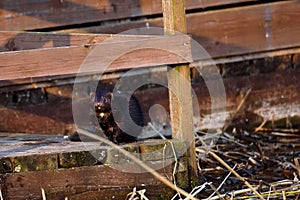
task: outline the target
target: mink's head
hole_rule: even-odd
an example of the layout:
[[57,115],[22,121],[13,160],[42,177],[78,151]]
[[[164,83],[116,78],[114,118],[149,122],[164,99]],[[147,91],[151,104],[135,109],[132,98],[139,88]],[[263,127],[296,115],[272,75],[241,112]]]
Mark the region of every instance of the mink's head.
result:
[[91,94],[91,100],[92,100],[94,105],[93,105],[96,112],[103,112],[103,113],[107,112],[111,112],[111,105],[112,97],[112,93],[106,90],[97,89],[96,92]]
[[95,109],[97,112],[102,112],[106,113],[107,112],[111,112],[111,107],[112,93],[108,93],[103,96],[99,97],[94,103]]

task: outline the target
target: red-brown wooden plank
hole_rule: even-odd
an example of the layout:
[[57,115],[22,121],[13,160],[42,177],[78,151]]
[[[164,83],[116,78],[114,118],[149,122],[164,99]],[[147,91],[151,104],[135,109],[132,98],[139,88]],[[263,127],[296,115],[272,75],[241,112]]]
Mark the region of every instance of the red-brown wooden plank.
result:
[[[111,0],[74,0],[70,1],[46,0],[48,1],[40,0],[33,0],[29,1],[25,0],[2,0],[0,3],[0,30],[28,30],[45,28],[92,22],[97,22],[101,21],[151,15],[155,14],[162,13],[160,0],[135,0],[131,1]],[[253,1],[255,0],[215,0],[211,1],[207,0],[187,0],[187,9],[203,8],[228,4]]]
[[[212,57],[218,57],[243,54],[291,47],[300,46],[300,11],[300,3],[297,1],[286,1],[284,2],[270,3],[266,4],[242,7],[238,8],[205,12],[201,13],[188,14],[187,19],[188,33],[190,33],[194,39],[204,47]],[[127,30],[147,26],[145,25],[163,27],[162,18],[130,22],[112,26],[98,26],[82,29],[76,29],[76,31],[82,31],[102,33],[118,33]]]
[[[105,71],[110,71],[138,67],[155,66],[168,64],[192,62],[192,57],[190,54],[189,37],[185,36],[174,36],[167,37],[155,37],[151,39],[147,38],[141,38],[134,40],[129,40],[122,42],[117,42],[113,39],[105,44],[107,46],[101,48],[107,51],[112,51],[101,57],[96,58],[97,62],[102,63],[112,61],[114,61]],[[9,52],[0,53],[0,69],[1,71],[0,80],[6,80],[22,78],[69,74],[74,74],[78,73],[79,68],[83,61],[89,54],[93,48],[92,46],[80,46],[76,47],[67,47],[47,49]],[[111,52],[126,48],[131,45],[132,47],[128,54],[122,55],[124,52],[119,52],[120,57],[116,60],[112,60],[114,55]],[[85,72],[93,72],[101,70],[101,66],[95,68],[95,64],[93,63],[85,68]],[[161,50],[160,49],[166,48],[173,51],[173,53]],[[184,57],[177,56],[179,55],[184,55]],[[174,55],[175,51],[178,55]],[[139,50],[140,47],[144,50]],[[93,60],[88,60],[93,62]]]
[[[0,185],[3,198],[8,200],[12,199],[16,200],[23,199],[41,199],[41,189],[43,188],[45,191],[47,199],[63,199],[67,197],[70,199],[126,199],[126,196],[134,187],[145,188],[153,186],[159,188],[155,190],[157,198],[164,193],[165,186],[154,178],[150,173],[126,173],[112,168],[108,166],[91,166],[89,167],[82,167],[69,169],[51,170],[28,172],[19,173],[1,174],[0,176],[1,180]],[[166,168],[167,174],[171,175],[172,167]],[[158,171],[163,175],[164,175],[163,169]]]
[[57,33],[47,32],[49,33],[41,32],[30,32],[8,31],[0,31],[0,52],[7,51],[16,51],[32,49],[47,48],[55,47],[74,46],[86,45],[98,43],[114,38],[114,42],[120,40],[120,41],[137,39],[142,38],[151,38],[150,36],[134,35],[122,35],[100,34],[81,34]]

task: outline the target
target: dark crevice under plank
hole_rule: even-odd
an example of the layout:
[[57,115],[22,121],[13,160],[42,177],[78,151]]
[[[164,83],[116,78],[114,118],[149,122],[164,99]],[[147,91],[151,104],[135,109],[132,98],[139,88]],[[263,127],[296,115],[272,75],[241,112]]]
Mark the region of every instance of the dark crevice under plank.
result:
[[[272,107],[288,105],[299,105],[300,93],[299,81],[300,77],[299,68],[299,54],[294,55],[289,55],[274,57],[256,59],[218,65],[219,68],[223,68],[223,79],[226,91],[227,105],[227,111],[234,111],[242,100],[248,89],[252,89],[247,103],[248,109],[254,112],[266,105]],[[56,134],[70,134],[76,129],[73,123],[72,106],[71,107],[72,99],[71,97],[73,85],[69,84],[64,86],[52,87],[44,89],[48,92],[48,102],[26,105],[26,98],[22,98],[20,103],[15,106],[12,102],[12,96],[8,93],[3,93],[0,97],[3,104],[0,108],[1,115],[0,122],[0,129],[4,131],[17,132]],[[166,88],[154,88],[140,91],[135,95],[140,102],[145,115],[145,120],[149,120],[148,114],[150,106],[160,104],[168,111],[168,92]],[[210,116],[211,99],[203,81],[194,75],[193,83],[193,87],[199,100],[200,113]],[[88,92],[83,89],[81,93],[86,93],[87,98],[84,100],[89,102]],[[271,115],[271,109],[265,114]],[[133,82],[135,77],[131,77]]]
[[[162,13],[162,6],[160,0],[137,0],[129,1],[107,0],[100,1],[96,0],[82,1],[84,0],[62,1],[53,0],[47,1],[37,0],[33,2],[30,2],[18,0],[4,0],[0,2],[0,7],[2,10],[0,16],[0,30],[29,30],[72,25],[121,19],[135,17],[139,17],[152,15]],[[247,2],[256,2],[253,0],[235,0],[219,1],[215,0],[211,1],[205,0],[188,0],[186,3],[188,9],[206,8],[208,7],[224,5]]]

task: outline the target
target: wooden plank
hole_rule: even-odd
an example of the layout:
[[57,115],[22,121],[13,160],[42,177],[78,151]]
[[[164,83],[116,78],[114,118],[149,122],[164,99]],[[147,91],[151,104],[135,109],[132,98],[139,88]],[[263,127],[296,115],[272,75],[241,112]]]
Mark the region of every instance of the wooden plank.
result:
[[[172,137],[189,143],[188,155],[189,181],[189,186],[193,183],[197,183],[198,181],[196,157],[194,136],[193,117],[192,95],[190,75],[190,68],[188,64],[181,65],[175,65],[171,66],[167,73],[168,79],[169,100],[170,114],[171,123],[172,131]],[[186,35],[187,29],[186,23],[185,8],[185,0],[162,0],[162,4],[164,25],[164,30],[165,34],[170,35],[175,35],[178,31]]]
[[[51,76],[35,77],[19,79],[16,79],[12,81],[7,80],[5,81],[0,81],[0,93],[12,91],[20,91],[37,88],[46,88],[60,86],[64,85],[73,84],[75,79],[74,75],[60,75],[58,76]],[[224,64],[236,62],[242,62],[246,60],[254,60],[263,58],[268,57],[279,57],[285,55],[295,55],[300,52],[300,48],[294,48],[290,49],[286,49],[277,51],[271,51],[259,53],[255,53],[247,55],[237,56],[233,56],[225,58],[217,58],[212,61],[208,60],[204,60],[200,61],[203,66],[208,66],[212,64]],[[163,67],[157,66],[159,67],[155,67],[140,69],[134,73],[136,75],[140,75],[145,77],[145,79],[153,78],[155,77],[159,79],[163,78],[165,73],[166,73],[166,69]],[[111,73],[107,73],[100,79],[103,81],[111,81],[121,77],[126,72],[122,71]],[[82,76],[80,80],[81,82],[85,82],[91,80],[91,76]],[[198,65],[198,61],[195,61],[191,67]]]
[[[97,142],[77,142],[63,141],[63,137],[39,135],[9,134],[1,134],[0,159],[1,163],[0,168],[0,187],[2,194],[5,199],[25,199],[24,198],[36,199],[40,198],[41,187],[45,190],[48,199],[54,199],[67,197],[73,199],[79,199],[79,197],[91,198],[96,196],[100,199],[118,197],[123,200],[133,187],[144,188],[154,193],[149,195],[156,197],[164,194],[166,187],[150,174],[143,171],[132,161],[125,157],[116,150],[106,146],[102,146]],[[146,156],[138,154],[137,158],[147,162],[148,165],[164,176],[171,176],[173,171],[174,163],[174,153],[170,145],[168,145],[165,156],[163,156],[163,149],[165,141],[159,140],[153,140],[146,143],[141,142],[121,146],[127,151],[134,153],[141,148]],[[178,173],[183,174],[187,172],[186,167],[186,162],[184,158],[186,149],[184,143],[180,141],[174,141],[175,150],[178,155],[177,159],[182,165]],[[91,152],[98,155],[99,161],[90,155]],[[126,172],[124,167],[130,168],[130,173]],[[181,179],[176,183],[181,187],[180,183]],[[153,186],[160,189],[153,190]]]
[[[185,36],[172,36],[170,37],[164,36],[162,37],[155,37],[151,39],[148,38],[132,40],[127,40],[123,42],[115,42],[113,37],[112,41],[106,42],[105,44],[101,43],[101,49],[102,53],[101,62],[99,57],[95,56],[86,63],[85,68],[81,68],[81,73],[98,73],[115,71],[123,69],[128,69],[136,67],[141,67],[156,66],[168,64],[192,62],[192,57],[189,50],[189,37]],[[36,77],[56,75],[75,74],[79,72],[79,68],[84,60],[95,46],[93,44],[88,46],[68,47],[44,49],[40,50],[34,50],[0,53],[0,58],[1,62],[0,67],[1,73],[0,80],[8,80],[32,77]],[[108,55],[104,55],[108,50],[112,51]],[[172,50],[171,53],[160,49]],[[102,64],[107,62],[107,67]],[[183,57],[176,56],[178,55],[183,55]],[[113,61],[112,65],[108,65]],[[129,51],[126,55],[126,50]]]
[[102,41],[108,40],[114,38],[114,41],[118,41],[131,40],[142,38],[152,38],[156,36],[129,35],[122,35],[100,34],[89,34],[59,33],[31,32],[9,31],[0,31],[0,39],[1,43],[0,46],[0,52],[9,51],[16,51],[32,49],[36,49],[57,47],[76,46],[89,45],[104,42]]
[[[0,159],[1,163],[0,168],[0,174],[7,173],[16,173],[32,171],[54,170],[54,169],[101,165],[103,164],[111,166],[118,165],[122,167],[130,167],[129,170],[141,170],[135,163],[118,150],[102,144],[97,141],[81,142],[71,142],[63,136],[54,135],[2,133],[0,133],[1,142],[0,151]],[[122,145],[121,148],[126,151],[136,156],[136,158],[149,163],[153,162],[153,166],[159,167],[163,167],[162,162],[165,162],[166,166],[174,161],[174,153],[170,143],[166,145],[164,140],[151,139],[147,141],[140,141],[136,143]],[[174,140],[170,140],[172,143],[178,159],[186,156],[187,144],[182,141]]]
[[[131,1],[109,0],[104,0],[100,1],[94,0],[90,0],[86,1],[82,0],[64,1],[50,0],[46,1],[40,0],[31,1],[29,2],[25,0],[4,0],[0,2],[1,13],[0,16],[1,22],[0,26],[0,30],[28,30],[71,25],[75,25],[84,23],[97,22],[120,19],[145,16],[162,13],[160,0],[135,0]],[[230,0],[226,1],[224,0],[220,1],[216,0],[211,1],[207,0],[187,0],[187,9],[205,8],[213,6],[217,6],[245,2],[250,2],[255,0]]]
[[[300,46],[300,40],[298,36],[300,35],[300,12],[299,14],[300,4],[298,1],[286,1],[284,2],[270,3],[259,5],[249,6],[231,9],[219,10],[200,13],[187,14],[187,19],[188,33],[209,53],[212,58],[227,56],[246,54],[252,53]],[[117,25],[98,26],[80,29],[76,29],[76,31],[83,31],[101,33],[118,33],[127,30],[146,26],[163,27],[163,18],[145,19],[141,21],[128,22]]]
[[[47,199],[63,199],[67,197],[70,199],[80,199],[80,197],[86,199],[107,199],[125,199],[127,194],[135,187],[142,188],[152,187],[154,186],[161,189],[156,190],[156,198],[164,193],[165,186],[164,186],[148,173],[126,173],[112,168],[108,166],[95,166],[91,167],[84,167],[69,169],[50,170],[44,171],[3,174],[0,175],[1,181],[0,185],[2,194],[4,199],[13,199],[17,200],[22,199],[41,199],[41,189],[42,187],[45,191]],[[171,175],[172,167],[166,168],[167,174]],[[165,175],[161,169],[160,174]]]
[[[32,182],[39,182],[44,183],[43,178],[39,174],[47,175],[51,177],[45,186],[47,188],[41,187],[47,190],[47,194],[50,193],[50,196],[56,194],[56,192],[63,193],[64,195],[75,195],[66,191],[62,183],[57,183],[59,192],[55,190],[52,184],[57,184],[52,181],[56,178],[51,176],[55,175],[63,179],[67,178],[66,182],[70,181],[68,175],[69,170],[66,170],[72,168],[71,171],[75,171],[73,175],[78,177],[73,178],[78,181],[80,184],[73,187],[82,187],[80,191],[76,191],[76,196],[82,193],[94,191],[93,192],[99,192],[100,189],[112,189],[112,191],[117,187],[121,189],[126,186],[145,187],[163,185],[153,177],[151,176],[151,173],[145,173],[137,164],[120,153],[120,152],[108,146],[103,146],[98,142],[75,143],[70,141],[57,142],[59,139],[53,137],[46,137],[43,135],[32,136],[20,134],[6,137],[1,133],[0,136],[4,136],[4,138],[1,138],[0,161],[1,161],[1,165],[0,165],[0,186],[3,195],[7,197],[6,199],[14,199],[19,197],[12,198],[16,194],[12,192],[18,184],[21,188],[18,189],[21,195],[21,193],[25,195],[35,195],[34,193],[40,189],[38,185],[37,188],[32,188],[32,185],[28,186],[25,186],[20,179],[15,177],[33,177]],[[162,140],[152,140],[152,143],[143,144],[142,142],[124,145],[120,147],[131,153],[139,153],[140,148],[143,149],[143,154],[146,154],[147,158],[139,154],[136,155],[137,159],[140,159],[146,163],[146,162],[150,169],[156,170],[158,173],[163,173],[163,175],[171,177],[172,169],[174,167],[174,152],[169,144],[166,153],[168,153],[164,156],[164,144],[166,142]],[[174,151],[176,151],[177,159],[181,167],[177,173],[182,175],[177,184],[180,187],[186,186],[187,183],[182,180],[187,177],[186,159],[184,158],[186,149],[184,143],[180,141],[174,141],[176,145],[175,145]],[[94,190],[90,188],[90,184],[94,182],[80,182],[82,178],[91,178],[83,175],[82,172],[92,173],[95,170],[95,165],[98,167],[96,169],[101,168],[101,176],[110,176],[110,171],[118,171],[119,173],[115,174],[115,181],[109,181],[109,178],[107,180],[97,181],[98,188]],[[79,177],[75,170],[73,170],[75,166],[78,171],[81,171]],[[126,176],[134,177],[131,180],[127,180]],[[89,167],[85,167],[85,170],[79,170],[83,168],[83,166],[89,166]],[[161,191],[153,195],[161,195]],[[28,188],[31,186],[31,190],[28,191]],[[6,182],[9,178],[11,182]],[[98,193],[98,195],[105,195],[101,193]],[[154,152],[150,150],[155,149],[156,151]],[[9,185],[13,185],[11,189]],[[121,176],[117,174],[124,174]],[[62,170],[63,167],[65,170]]]

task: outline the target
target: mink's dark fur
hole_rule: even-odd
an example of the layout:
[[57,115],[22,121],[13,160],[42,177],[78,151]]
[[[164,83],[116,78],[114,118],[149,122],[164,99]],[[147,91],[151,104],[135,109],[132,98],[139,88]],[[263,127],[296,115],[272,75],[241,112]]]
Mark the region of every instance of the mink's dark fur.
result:
[[[101,88],[97,88],[95,92],[90,92],[91,106],[91,116],[95,114],[97,118],[98,124],[93,122],[93,117],[91,117],[91,126],[100,126],[103,132],[107,137],[111,141],[117,144],[124,143],[129,143],[134,142],[138,139],[134,136],[137,136],[141,133],[144,122],[143,114],[142,110],[138,101],[134,95],[130,95],[126,93],[117,93],[117,107],[119,110],[112,111],[112,102],[114,98],[113,93],[106,89]],[[130,126],[129,119],[124,114],[124,110],[127,110],[125,101],[129,102],[129,113],[132,120],[138,127],[138,129]],[[70,141],[81,141],[80,135],[76,132],[68,137]],[[119,128],[123,126],[123,130]],[[89,141],[89,140],[85,138],[85,141]]]
[[[108,138],[111,141],[117,144],[122,143],[128,143],[136,141],[136,137],[131,135],[132,134],[137,132],[141,132],[142,127],[144,124],[143,114],[139,103],[137,99],[133,95],[129,95],[125,93],[118,93],[118,108],[121,108],[121,110],[112,111],[112,102],[114,98],[113,93],[102,89],[98,88],[94,94],[91,97],[94,103],[94,107],[99,124],[104,133]],[[121,102],[128,101],[129,99],[129,113],[131,118],[134,123],[140,127],[139,130],[133,130],[129,125],[127,117],[123,114],[123,109],[128,109],[123,106],[126,104]],[[113,115],[117,113],[117,120],[115,120]],[[126,131],[121,130],[120,126],[125,128]]]

